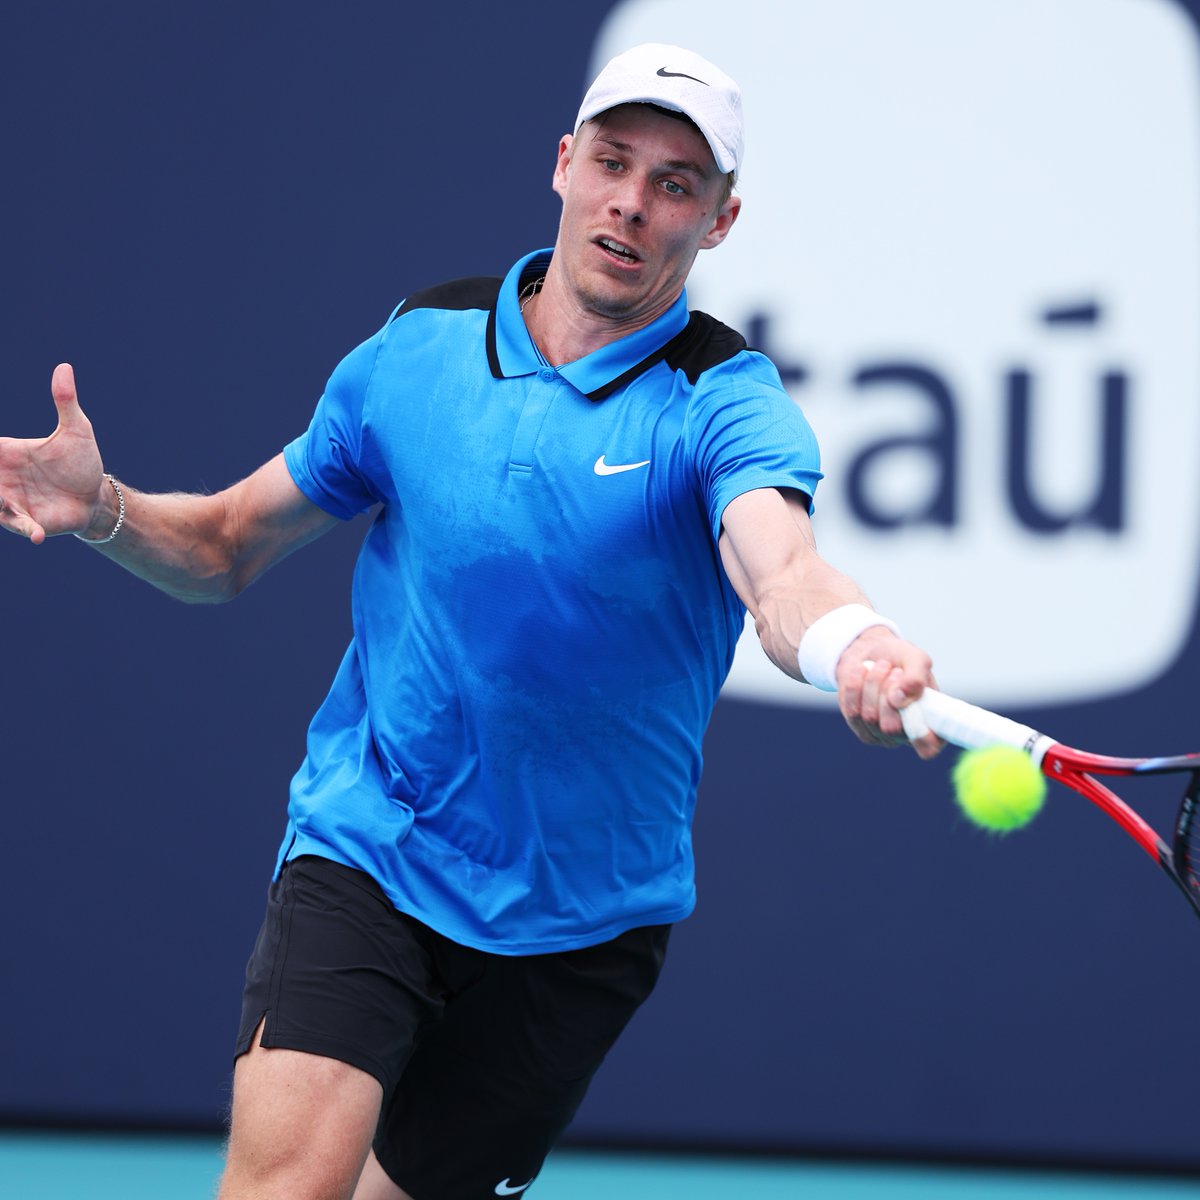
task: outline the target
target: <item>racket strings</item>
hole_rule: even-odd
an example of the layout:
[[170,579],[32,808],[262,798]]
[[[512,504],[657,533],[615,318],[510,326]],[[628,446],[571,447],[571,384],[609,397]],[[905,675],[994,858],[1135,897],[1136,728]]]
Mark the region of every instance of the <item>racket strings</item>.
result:
[[1193,771],[1190,783],[1180,808],[1175,830],[1174,847],[1175,868],[1185,884],[1194,901],[1200,900],[1200,810],[1200,771]]

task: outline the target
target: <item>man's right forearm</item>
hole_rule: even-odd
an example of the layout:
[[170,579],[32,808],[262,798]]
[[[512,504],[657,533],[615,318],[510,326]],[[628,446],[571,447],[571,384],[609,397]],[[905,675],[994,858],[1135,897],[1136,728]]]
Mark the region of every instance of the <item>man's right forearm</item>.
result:
[[126,513],[116,536],[107,541],[120,516],[119,492],[105,479],[91,520],[80,536],[94,543],[97,551],[171,596],[190,603],[215,603],[232,599],[272,565],[339,522],[307,499],[292,480],[280,454],[245,479],[214,495],[141,493],[121,483]]
[[0,528],[40,546],[48,537],[72,533],[93,544],[92,548],[170,595],[189,602],[219,602],[232,598],[274,563],[338,522],[307,498],[293,480],[281,453],[246,478],[214,495],[142,494],[105,474],[92,426],[80,407],[70,364],[57,366],[50,387],[59,417],[55,431],[45,438],[0,438]]
[[[232,599],[244,585],[237,577],[237,547],[224,494],[210,495],[141,493],[120,482],[118,491],[105,480],[91,524],[78,535],[104,555],[135,575],[177,599],[193,603],[213,603]],[[123,494],[125,515],[115,536],[107,540],[118,522]]]

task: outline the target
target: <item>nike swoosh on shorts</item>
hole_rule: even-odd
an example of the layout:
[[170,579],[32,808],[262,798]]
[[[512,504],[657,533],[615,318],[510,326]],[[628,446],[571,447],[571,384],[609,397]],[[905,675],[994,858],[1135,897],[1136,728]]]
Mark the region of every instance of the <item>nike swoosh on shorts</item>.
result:
[[515,1186],[510,1186],[510,1180],[507,1178],[497,1185],[494,1190],[495,1194],[499,1196],[509,1196],[516,1195],[524,1191],[532,1184],[533,1179],[524,1184]]

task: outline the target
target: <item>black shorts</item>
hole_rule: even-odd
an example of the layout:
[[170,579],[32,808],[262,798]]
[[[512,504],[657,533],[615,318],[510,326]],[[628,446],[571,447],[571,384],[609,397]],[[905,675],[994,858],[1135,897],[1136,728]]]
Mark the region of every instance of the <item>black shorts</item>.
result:
[[237,1055],[248,1051],[260,1022],[264,1047],[283,1047],[338,1059],[372,1074],[383,1087],[383,1105],[374,1150],[386,1173],[415,1200],[463,1200],[517,1193],[540,1172],[544,1158],[577,1110],[593,1075],[622,1029],[653,988],[665,957],[669,926],[636,928],[604,944],[572,951],[514,958],[460,946],[396,910],[370,875],[307,855],[290,862],[270,890],[267,913],[247,969]]

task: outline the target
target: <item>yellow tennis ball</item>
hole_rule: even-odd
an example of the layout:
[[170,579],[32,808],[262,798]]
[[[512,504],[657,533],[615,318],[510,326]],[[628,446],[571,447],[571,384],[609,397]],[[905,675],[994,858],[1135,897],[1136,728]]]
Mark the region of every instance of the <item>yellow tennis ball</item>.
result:
[[1046,781],[1040,770],[1024,752],[1009,745],[994,745],[964,752],[953,768],[952,776],[957,801],[964,814],[975,824],[989,831],[1003,833],[1010,832],[1028,824],[1040,810],[1045,799]]

